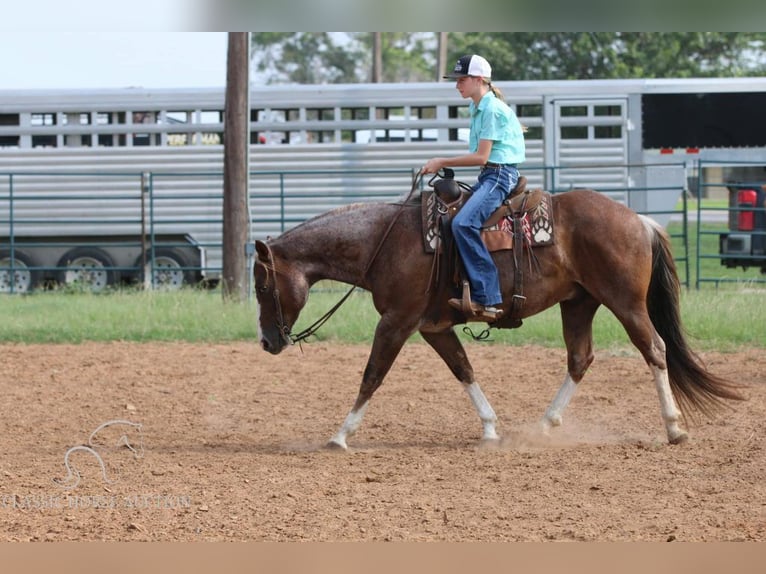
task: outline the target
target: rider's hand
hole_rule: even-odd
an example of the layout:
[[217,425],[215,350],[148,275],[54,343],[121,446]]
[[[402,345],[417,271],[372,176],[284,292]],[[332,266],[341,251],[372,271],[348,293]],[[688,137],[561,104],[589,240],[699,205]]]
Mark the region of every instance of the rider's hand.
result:
[[423,174],[437,173],[441,169],[444,167],[444,162],[443,158],[431,158],[421,169]]

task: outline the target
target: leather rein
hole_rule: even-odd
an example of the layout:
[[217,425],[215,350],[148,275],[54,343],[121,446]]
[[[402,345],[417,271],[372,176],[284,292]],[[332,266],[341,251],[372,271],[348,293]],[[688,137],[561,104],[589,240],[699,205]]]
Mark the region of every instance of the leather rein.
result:
[[[275,260],[270,248],[266,242],[269,262],[256,261],[256,264],[261,264],[267,273],[265,283],[261,290],[263,293],[269,289],[269,278],[273,274],[273,283],[272,296],[276,311],[277,328],[283,341],[290,345],[301,342],[316,333],[319,329],[345,302],[357,287],[353,284],[348,292],[328,311],[308,327],[296,334],[292,333],[290,328],[285,322],[280,298],[280,294],[277,284],[277,272]],[[365,276],[376,259],[384,243],[417,187],[422,177],[422,170],[419,170],[413,178],[411,189],[407,196],[400,204],[400,208],[393,217],[366,266],[363,275]]]

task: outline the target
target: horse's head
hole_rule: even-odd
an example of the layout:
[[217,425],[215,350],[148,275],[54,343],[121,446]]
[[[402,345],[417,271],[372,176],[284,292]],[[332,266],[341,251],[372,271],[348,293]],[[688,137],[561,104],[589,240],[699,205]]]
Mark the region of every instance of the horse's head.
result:
[[304,274],[287,260],[276,255],[266,242],[256,241],[256,259],[254,269],[255,290],[259,308],[259,327],[261,347],[272,354],[277,354],[292,342],[291,330],[308,298],[309,285]]

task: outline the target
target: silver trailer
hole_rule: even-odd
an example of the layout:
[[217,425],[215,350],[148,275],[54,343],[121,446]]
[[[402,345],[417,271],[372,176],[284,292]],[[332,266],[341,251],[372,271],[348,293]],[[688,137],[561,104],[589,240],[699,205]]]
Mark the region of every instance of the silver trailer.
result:
[[[50,283],[85,283],[96,290],[121,281],[176,287],[184,283],[217,282],[222,266],[223,89],[124,90],[60,91],[0,91],[0,291],[26,291]],[[766,135],[755,120],[766,106],[766,78],[739,79],[566,81],[562,82],[497,82],[527,130],[527,161],[521,168],[532,185],[559,192],[578,187],[593,187],[666,224],[681,193],[698,174],[695,161],[703,159],[710,168],[719,160],[727,180],[744,182],[763,172],[763,166],[732,167],[732,162],[762,160],[766,165]],[[392,200],[409,191],[414,173],[430,156],[462,153],[467,144],[468,108],[451,83],[429,83],[277,86],[252,88],[250,95],[249,203],[252,238],[275,235],[313,215],[350,202]],[[471,181],[475,174],[466,171],[457,175]]]

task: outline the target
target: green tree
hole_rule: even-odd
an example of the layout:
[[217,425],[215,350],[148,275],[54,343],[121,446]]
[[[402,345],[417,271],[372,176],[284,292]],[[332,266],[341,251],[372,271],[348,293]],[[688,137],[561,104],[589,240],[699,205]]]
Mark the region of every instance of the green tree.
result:
[[[453,32],[448,35],[448,69],[459,56],[469,53],[482,53],[492,64],[495,78],[501,80],[556,80],[579,79],[722,77],[766,75],[766,33],[698,32],[625,32],[537,33]],[[287,33],[252,33],[253,59],[256,71],[261,73],[268,83],[351,83],[371,81],[372,61],[372,33],[321,33],[291,32]],[[387,82],[432,81],[437,64],[437,32],[387,32],[382,34],[382,81]]]
[[[406,82],[429,81],[433,79],[436,62],[437,39],[435,33],[386,32],[382,34],[382,82]],[[372,69],[372,33],[354,33],[353,38],[363,49],[365,54],[364,63],[368,71]],[[370,72],[367,71],[364,81],[370,81]]]
[[499,79],[518,80],[589,79],[742,76],[753,76],[766,74],[766,33],[678,32],[664,33],[648,32],[589,32],[585,33],[450,33],[449,52],[453,59],[467,53],[481,53],[493,64],[493,76]]
[[[252,33],[253,61],[256,72],[260,72],[268,83],[295,83],[306,84],[371,82],[372,60],[372,33],[328,33],[291,32],[287,33]],[[436,34],[431,32],[422,33],[388,32],[382,34],[382,53],[383,69],[382,82],[407,82],[432,80],[436,62]]]
[[251,56],[256,72],[265,77],[267,83],[287,83],[310,84],[339,83],[355,83],[360,81],[360,77],[366,70],[361,69],[359,63],[368,55],[357,42],[347,36],[325,32],[268,32],[251,34],[252,50]]

